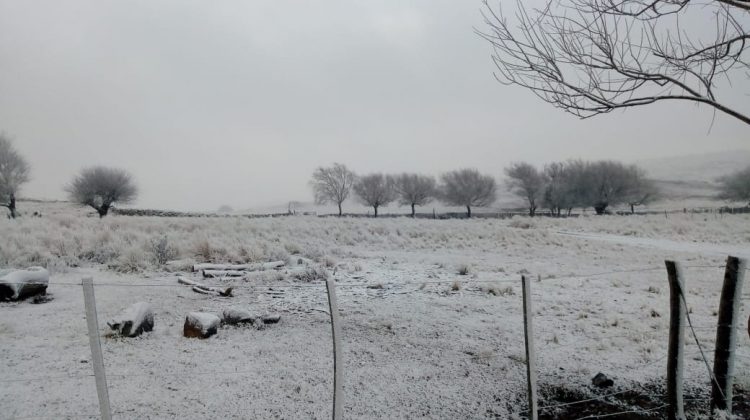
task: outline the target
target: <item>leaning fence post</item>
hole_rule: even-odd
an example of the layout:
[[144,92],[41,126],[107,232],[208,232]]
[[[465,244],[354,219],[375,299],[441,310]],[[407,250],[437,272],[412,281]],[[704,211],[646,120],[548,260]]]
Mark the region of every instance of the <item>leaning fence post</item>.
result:
[[334,362],[333,366],[334,372],[334,376],[333,411],[332,416],[333,420],[341,420],[343,417],[343,366],[341,340],[341,334],[335,288],[335,284],[333,279],[329,278],[326,283],[329,305],[332,330],[333,348]]
[[87,277],[82,279],[82,283],[88,331],[89,340],[92,356],[92,362],[96,384],[101,418],[103,420],[111,420],[111,412],[106,379],[102,352],[98,327],[98,322],[92,277]]
[[535,354],[533,342],[533,335],[532,312],[530,285],[531,281],[522,275],[522,290],[523,300],[524,322],[525,346],[527,366],[527,382],[528,392],[529,420],[538,420],[538,414],[536,366]]
[[668,274],[670,293],[669,299],[670,305],[670,325],[668,351],[667,374],[667,408],[669,420],[685,420],[683,397],[683,365],[685,336],[684,329],[686,310],[682,297],[683,287],[683,273],[679,264],[673,261],[665,261]]
[[730,255],[727,260],[719,308],[715,347],[714,364],[713,371],[715,380],[712,382],[711,409],[725,410],[730,414],[732,409],[733,381],[735,358],[735,351],[737,340],[737,329],[739,325],[739,317],[742,289],[747,261]]

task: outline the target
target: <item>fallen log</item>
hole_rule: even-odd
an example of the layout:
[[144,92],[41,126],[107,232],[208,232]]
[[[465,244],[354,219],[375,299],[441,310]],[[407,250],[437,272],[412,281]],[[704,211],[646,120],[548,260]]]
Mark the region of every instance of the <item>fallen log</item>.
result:
[[198,293],[209,294],[215,293],[223,297],[231,297],[233,288],[231,287],[223,288],[208,286],[185,277],[179,276],[178,279],[178,283],[190,286],[192,286],[192,290]]
[[16,301],[25,299],[33,296],[45,294],[49,283],[49,272],[45,269],[41,267],[31,267],[25,270],[6,271],[0,279],[0,300],[9,300]]
[[206,270],[225,271],[255,271],[277,269],[285,265],[285,261],[273,261],[273,262],[250,264],[212,264],[208,263],[196,264],[192,265],[193,272],[197,272]]
[[247,271],[231,270],[202,270],[202,274],[204,278],[214,278],[235,277],[235,278],[244,277],[248,273]]

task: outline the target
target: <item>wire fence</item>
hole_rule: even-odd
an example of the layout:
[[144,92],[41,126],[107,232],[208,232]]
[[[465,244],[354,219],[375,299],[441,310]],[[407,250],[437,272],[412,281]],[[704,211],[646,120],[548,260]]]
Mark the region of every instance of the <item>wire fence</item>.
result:
[[[498,285],[521,286],[520,276],[493,279],[477,279],[467,278],[443,280],[403,281],[388,283],[363,282],[340,278],[336,285],[347,298],[347,290],[384,291],[379,297],[385,298],[396,294],[431,293],[425,286],[453,285],[460,281],[461,287],[458,293],[487,293],[481,290],[471,290],[472,286]],[[590,345],[599,345],[609,340],[663,340],[668,329],[661,327],[655,330],[618,332],[609,334],[590,333],[585,330],[574,330],[566,337],[561,330],[538,330],[535,336],[550,345],[549,352],[580,349]],[[653,266],[574,274],[557,277],[537,277],[534,299],[542,302],[549,287],[554,287],[571,280],[601,280],[610,281],[617,277],[643,273],[664,273],[664,266]],[[551,397],[546,397],[539,409],[543,412],[553,412],[595,402],[623,404],[614,397],[633,393],[638,395],[644,391],[642,385],[638,385],[599,394],[593,387],[587,390],[590,395],[573,401],[557,402]],[[246,376],[257,374],[257,370],[193,370],[182,373],[117,371],[117,362],[110,362],[111,372],[107,371],[107,377],[115,379],[166,377],[187,378],[230,375]],[[221,278],[204,280],[223,286],[256,292],[260,290],[320,290],[319,298],[324,296],[325,282],[300,283],[285,281],[255,283]],[[37,382],[51,383],[75,380],[89,380],[94,377],[94,373],[77,373],[65,375],[43,375],[23,377],[0,377],[0,383],[8,385]],[[698,351],[690,351],[690,355],[697,356],[706,364],[709,379],[714,381],[708,362],[709,355],[714,349],[701,342],[700,332],[713,333],[719,325],[695,325],[689,320],[690,334]],[[168,282],[154,281],[131,283],[104,281],[94,283],[95,288],[170,288],[187,290],[187,286],[175,283],[176,277],[172,277]],[[663,411],[668,404],[659,404],[652,407],[637,409],[629,405],[620,411],[596,415],[584,415],[579,419],[600,418],[639,413],[644,414]],[[11,417],[18,419],[47,418],[96,418],[99,414],[71,413],[55,413],[57,414],[23,415]],[[665,362],[666,353],[642,363],[632,370],[630,374],[644,372]],[[686,269],[704,270],[713,269],[712,278],[719,275],[724,267],[716,265],[686,265]],[[82,287],[82,282],[51,282],[49,287]],[[542,311],[533,315],[541,320],[561,318],[562,314],[546,313]],[[750,351],[737,350],[737,357],[743,360],[750,360]],[[709,399],[697,398],[685,399],[694,403],[705,403]],[[543,350],[541,367],[545,370],[546,355]],[[651,393],[649,397],[659,400],[663,395]],[[548,363],[548,368],[557,364],[553,357]],[[683,295],[684,303],[688,307],[690,297]],[[750,300],[750,296],[742,295],[742,301]],[[743,326],[735,326],[739,330],[744,330]],[[586,322],[585,317],[578,322]],[[307,308],[313,311],[320,308]]]

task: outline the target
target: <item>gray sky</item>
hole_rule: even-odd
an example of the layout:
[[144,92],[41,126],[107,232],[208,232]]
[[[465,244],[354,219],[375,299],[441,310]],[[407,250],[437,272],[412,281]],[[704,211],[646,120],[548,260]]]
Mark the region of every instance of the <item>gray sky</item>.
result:
[[[537,163],[574,157],[634,160],[652,156],[668,156],[750,148],[747,126],[719,114],[710,133],[711,111],[685,103],[670,103],[616,113],[582,121],[553,108],[521,88],[503,86],[493,80],[489,46],[472,31],[482,25],[479,1],[429,0],[375,2],[351,0],[311,2],[281,0],[267,1],[30,1],[0,0],[0,129],[11,135],[33,167],[33,178],[22,195],[41,198],[64,198],[63,185],[83,166],[102,164],[126,168],[136,176],[141,192],[137,207],[191,210],[214,209],[224,203],[240,209],[312,198],[307,182],[314,167],[340,161],[359,173],[415,171],[437,174],[460,167],[476,167],[500,178],[504,164],[518,159]],[[748,101],[746,94],[724,91],[735,103]],[[735,92],[748,92],[748,78],[734,83]]]

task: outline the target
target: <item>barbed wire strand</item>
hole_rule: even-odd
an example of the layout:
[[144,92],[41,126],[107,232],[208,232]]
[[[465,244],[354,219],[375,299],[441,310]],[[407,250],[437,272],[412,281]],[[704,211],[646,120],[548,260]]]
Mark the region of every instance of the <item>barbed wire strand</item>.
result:
[[[711,381],[715,384],[721,395],[722,399],[726,398],[725,397],[720,385],[719,384],[711,369],[708,361],[704,353],[702,346],[696,333],[693,327],[689,311],[685,310],[686,319],[690,328],[695,342],[700,352],[701,357],[704,362]],[[682,290],[682,286],[679,289],[679,294],[684,305],[686,310],[688,308],[688,304],[685,296]]]

